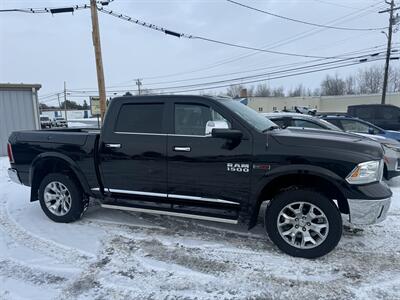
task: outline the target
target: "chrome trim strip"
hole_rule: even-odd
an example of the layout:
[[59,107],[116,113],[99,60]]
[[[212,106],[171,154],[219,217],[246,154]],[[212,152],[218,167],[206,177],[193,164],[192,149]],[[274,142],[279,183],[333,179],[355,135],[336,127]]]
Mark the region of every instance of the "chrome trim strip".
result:
[[136,135],[140,135],[157,136],[166,136],[169,134],[157,133],[144,133],[128,132],[123,132],[117,131],[119,132],[114,132],[115,134],[119,134]]
[[[154,197],[173,198],[177,199],[190,200],[202,201],[220,203],[236,205],[239,205],[239,203],[220,199],[192,196],[183,195],[171,194],[157,193],[149,192],[135,191],[116,189],[110,189],[106,188],[104,189],[112,193],[128,194],[133,195],[153,196]],[[95,191],[100,191],[100,188],[93,188],[90,190]]]
[[211,137],[211,135],[191,135],[175,134],[166,134],[169,136],[185,137],[198,137],[202,138]]
[[191,135],[173,134],[155,133],[148,133],[130,132],[123,132],[117,131],[119,132],[113,132],[116,134],[136,135],[140,135],[155,136],[170,136],[187,137],[198,137],[202,138],[211,137],[211,135]]
[[219,222],[223,223],[236,224],[238,223],[238,220],[227,219],[198,215],[194,215],[182,213],[173,212],[156,210],[140,208],[137,208],[122,206],[107,204],[101,204],[101,207],[105,208],[122,210],[139,212],[146,213],[161,215],[174,216],[179,217],[196,219],[203,220]]
[[162,197],[166,198],[168,196],[167,194],[159,193],[147,192],[137,191],[133,191],[117,189],[108,189],[109,192],[114,193],[127,194],[136,195],[149,196],[158,197]]
[[210,202],[223,203],[228,204],[239,205],[239,203],[220,199],[208,198],[203,197],[189,196],[172,194],[168,194],[168,198],[184,199],[189,200],[206,201]]

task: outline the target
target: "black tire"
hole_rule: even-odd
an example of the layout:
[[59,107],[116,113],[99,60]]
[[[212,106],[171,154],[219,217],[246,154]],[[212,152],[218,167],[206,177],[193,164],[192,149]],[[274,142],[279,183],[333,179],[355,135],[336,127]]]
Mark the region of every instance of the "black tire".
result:
[[[87,207],[87,201],[84,197],[84,195],[80,185],[71,178],[66,175],[58,173],[51,173],[44,177],[40,185],[39,190],[39,199],[41,207],[46,216],[52,220],[59,223],[68,223],[73,222],[80,219]],[[71,204],[69,210],[65,215],[59,216],[51,212],[47,206],[46,206],[44,193],[47,185],[52,182],[58,182],[64,185],[67,189],[71,198]]]
[[[325,255],[334,249],[340,241],[342,234],[342,220],[340,212],[334,203],[325,196],[315,191],[301,189],[299,190],[293,190],[285,191],[277,195],[270,203],[265,212],[265,224],[266,230],[270,238],[278,247],[282,251],[292,256],[307,258],[317,258]],[[288,205],[296,202],[304,202],[309,203],[315,206],[325,214],[329,227],[325,239],[318,245],[313,248],[308,248],[308,249],[296,247],[290,244],[289,241],[285,240],[279,232],[278,225],[278,218],[281,211]]]

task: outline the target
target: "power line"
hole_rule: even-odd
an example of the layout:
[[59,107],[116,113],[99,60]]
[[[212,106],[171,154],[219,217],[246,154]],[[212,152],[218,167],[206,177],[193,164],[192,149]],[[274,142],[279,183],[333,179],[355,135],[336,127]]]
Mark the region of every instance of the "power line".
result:
[[60,7],[54,8],[56,7],[48,8],[24,8],[18,9],[20,8],[14,9],[1,9],[0,12],[15,12],[30,13],[34,14],[49,13],[53,14],[70,12],[72,13],[76,10],[85,9],[90,8],[90,5],[76,5],[68,7]]
[[[268,81],[276,79],[279,79],[291,77],[302,75],[319,72],[334,69],[362,64],[359,62],[356,63],[352,63],[340,66],[341,67],[335,66],[333,67],[323,68],[316,70],[307,71],[284,75],[272,77],[268,77],[249,81],[244,81],[240,83],[242,84],[247,84],[260,82],[268,80]],[[224,84],[222,85],[212,86],[199,88],[182,90],[178,91],[174,91],[171,93],[184,93],[197,91],[201,91],[205,89],[214,89],[226,87],[227,87],[233,84]],[[171,92],[161,92],[157,94],[166,94]]]
[[[298,72],[287,77],[305,74],[349,66],[360,64],[367,62],[382,60],[382,58],[375,58],[375,56],[372,60],[365,59],[361,59],[355,62],[349,62],[348,64],[348,59],[340,61],[333,62],[329,62],[294,68],[277,71],[273,72],[241,77],[217,81],[207,82],[195,84],[179,86],[167,87],[161,87],[157,89],[149,89],[149,91],[162,90],[170,90],[186,88],[197,88],[202,87],[199,90],[216,88],[221,87],[229,86],[233,84],[243,83],[250,83],[279,78],[285,78],[283,74],[290,72]],[[70,90],[68,92],[77,93],[86,93],[86,91]],[[116,90],[110,91],[107,92],[125,92],[130,90]],[[254,80],[255,78],[259,78],[262,77],[264,78]],[[215,83],[219,86],[214,87]],[[196,89],[191,90],[186,91],[195,91]],[[276,77],[269,77],[273,75]],[[251,80],[252,81],[246,81],[244,80]],[[221,86],[220,84],[226,84]],[[275,76],[279,75],[279,77]]]
[[354,31],[373,31],[386,29],[386,27],[376,28],[358,28],[342,27],[332,26],[314,23],[297,19],[292,18],[284,16],[269,12],[265,10],[260,9],[231,0],[225,0],[233,4],[252,10],[266,14],[272,16],[289,21],[295,22],[307,25],[324,28],[329,29],[341,30]]
[[[279,79],[291,77],[308,74],[311,73],[319,72],[327,70],[335,69],[339,68],[338,66],[333,66],[335,67],[322,68],[317,70],[313,70],[283,75],[281,75],[273,77],[267,77],[254,80],[244,81],[240,82],[240,84],[247,84],[261,82],[268,80],[268,81],[276,79]],[[153,93],[156,94],[180,93],[184,93],[198,91],[202,91],[206,89],[216,89],[230,86],[233,84],[229,83],[231,84],[225,84],[210,86],[198,88],[188,89],[169,92],[165,92]],[[359,62],[357,63],[353,63],[340,66],[340,69],[341,68],[356,65],[361,63]],[[159,90],[163,91],[163,88]]]
[[[145,79],[156,79],[160,78],[171,77],[199,72],[211,69],[227,64],[261,53],[257,51],[252,51],[251,53],[237,56],[226,59],[221,60],[214,63],[206,67],[203,67],[183,72],[173,73],[162,75],[157,76],[145,77]],[[292,36],[270,44],[264,46],[261,48],[273,49],[279,46],[286,45],[298,40],[302,39],[323,31],[327,28],[313,28]],[[380,4],[381,3],[375,3],[377,4],[369,5],[361,9],[357,12],[353,12],[351,13],[335,19],[325,24],[325,25],[338,24],[345,22],[347,18],[352,17],[353,21],[356,18],[362,17],[371,13],[365,13],[367,10]],[[129,81],[133,81],[133,79]]]
[[333,2],[322,0],[315,0],[313,1],[317,2],[330,5],[340,7],[354,10],[358,10],[358,8],[346,5],[340,4]]
[[[318,59],[314,60],[305,62],[300,62],[281,65],[276,66],[272,66],[241,71],[233,72],[222,74],[211,75],[199,77],[195,77],[178,80],[166,81],[161,82],[149,83],[146,85],[155,86],[153,85],[167,84],[181,82],[191,81],[201,79],[220,77],[225,77],[225,76],[238,74],[254,72],[269,69],[276,69],[280,67],[301,65],[306,63],[310,63],[325,60],[323,59]],[[367,55],[360,56],[354,58],[359,58],[371,56],[371,54]],[[377,54],[378,53],[373,53],[373,55]],[[355,59],[353,58],[348,58],[351,59]]]
[[104,8],[98,8],[100,12],[110,15],[115,17],[147,28],[165,33],[165,34],[174,36],[180,38],[182,38],[202,40],[207,42],[219,44],[231,47],[241,48],[242,49],[251,50],[273,54],[289,56],[297,57],[314,58],[331,58],[333,59],[338,57],[329,57],[312,55],[293,53],[263,49],[255,47],[238,44],[219,40],[214,39],[206,37],[177,32],[167,29],[163,27],[139,20]]
[[[145,84],[148,86],[150,86],[175,83],[192,81],[202,79],[206,79],[220,77],[225,77],[231,75],[247,73],[255,72],[270,69],[277,69],[285,67],[292,67],[304,65],[312,63],[322,62],[327,59],[315,59],[313,60],[277,65],[264,67],[253,69],[243,70],[236,72],[225,73],[221,74],[217,74],[205,76],[188,78],[177,80],[166,81],[156,82]],[[336,56],[346,59],[358,59],[371,57],[375,57],[381,54],[384,49],[384,45],[377,45],[379,46],[370,47],[354,51],[344,53]],[[113,88],[117,88],[130,87],[134,85],[133,83],[130,85],[116,85],[106,87],[109,89]],[[94,88],[80,88],[87,90],[94,90]],[[334,61],[329,63],[337,62],[338,60]]]

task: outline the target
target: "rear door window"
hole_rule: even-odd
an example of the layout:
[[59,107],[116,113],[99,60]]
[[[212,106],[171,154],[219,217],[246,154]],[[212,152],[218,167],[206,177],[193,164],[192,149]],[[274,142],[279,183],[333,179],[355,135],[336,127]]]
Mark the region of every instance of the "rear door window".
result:
[[324,127],[318,124],[307,120],[299,119],[293,119],[292,122],[292,126],[296,127],[307,128],[321,129],[325,129]]
[[120,111],[118,115],[117,122],[115,128],[115,132],[134,133],[163,133],[163,122],[164,104],[160,103],[155,103],[143,104],[137,103],[139,104],[126,104],[122,105]]
[[369,133],[369,129],[370,127],[368,125],[356,120],[340,120],[343,130],[347,131],[363,133]]
[[284,128],[286,127],[286,123],[284,119],[269,119],[272,121],[279,126],[279,127]]

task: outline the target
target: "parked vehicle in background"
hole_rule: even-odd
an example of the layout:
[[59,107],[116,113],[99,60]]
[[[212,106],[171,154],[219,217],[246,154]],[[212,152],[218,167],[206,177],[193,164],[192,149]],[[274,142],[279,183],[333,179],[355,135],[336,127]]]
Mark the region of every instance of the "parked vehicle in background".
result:
[[47,128],[51,128],[52,127],[52,123],[49,117],[45,116],[40,116],[40,120],[41,128],[43,129]]
[[53,121],[52,123],[53,127],[68,127],[67,121],[64,118],[60,117],[55,117],[54,119],[53,117]]
[[385,219],[390,205],[392,193],[382,179],[384,165],[382,148],[378,143],[366,138],[337,131],[316,131],[312,133],[280,129],[276,124],[234,99],[200,96],[172,96],[127,96],[114,98],[109,107],[101,131],[78,129],[69,129],[14,132],[9,139],[8,149],[11,166],[9,173],[11,179],[31,187],[31,201],[39,200],[44,213],[55,222],[71,222],[80,218],[87,207],[89,197],[98,198],[104,208],[125,210],[230,223],[246,223],[250,229],[257,223],[261,205],[267,203],[264,217],[266,230],[271,240],[283,251],[294,256],[313,258],[325,255],[337,246],[342,234],[342,213],[349,215],[349,222],[356,224],[375,224]]
[[[292,127],[312,129],[317,129],[343,131],[343,129],[325,120],[307,115],[292,113],[264,113],[263,115],[283,128]],[[398,141],[381,136],[361,133],[355,133],[364,136],[380,143],[384,150],[385,165],[384,170],[384,178],[387,180],[400,175],[400,144]]]
[[348,115],[359,118],[374,124],[386,130],[400,130],[400,108],[394,105],[386,104],[366,104],[364,105],[353,105],[348,107]]
[[400,131],[386,130],[381,128],[369,122],[360,119],[355,117],[335,115],[322,115],[321,118],[329,122],[345,131],[350,132],[354,132],[358,133],[367,134],[377,135],[396,140],[400,141]]
[[[307,107],[303,106],[294,106],[294,108],[292,109],[287,109],[286,107],[281,111],[283,112],[292,113],[296,113],[312,115],[316,115],[317,113],[317,109]],[[278,111],[273,111],[276,112],[280,112]]]

